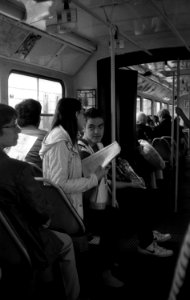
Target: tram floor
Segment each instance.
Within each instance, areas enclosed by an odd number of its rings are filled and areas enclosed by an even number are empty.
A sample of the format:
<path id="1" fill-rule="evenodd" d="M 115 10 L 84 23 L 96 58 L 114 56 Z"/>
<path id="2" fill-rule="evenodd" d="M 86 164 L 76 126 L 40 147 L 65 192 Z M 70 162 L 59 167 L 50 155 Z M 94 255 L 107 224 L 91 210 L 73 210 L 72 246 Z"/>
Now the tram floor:
<path id="1" fill-rule="evenodd" d="M 137 250 L 138 241 L 136 235 L 135 235 L 128 239 L 122 239 L 119 244 L 118 251 L 118 265 L 113 267 L 112 272 L 114 275 L 125 283 L 124 287 L 120 288 L 109 288 L 103 285 L 101 281 L 98 269 L 99 263 L 99 253 L 98 246 L 93 245 L 90 249 L 90 265 L 89 262 L 86 270 L 85 265 L 82 265 L 82 294 L 84 295 L 84 299 L 95 300 L 101 299 L 120 300 L 126 299 L 127 300 L 137 300 L 141 299 L 152 300 L 167 300 L 173 276 L 176 263 L 185 232 L 190 219 L 190 213 L 178 213 L 168 216 L 166 219 L 160 226 L 159 230 L 162 232 L 170 232 L 172 236 L 171 240 L 161 244 L 160 245 L 165 247 L 174 251 L 174 256 L 163 258 L 141 254 Z M 84 274 L 87 269 L 88 270 L 86 274 Z"/>

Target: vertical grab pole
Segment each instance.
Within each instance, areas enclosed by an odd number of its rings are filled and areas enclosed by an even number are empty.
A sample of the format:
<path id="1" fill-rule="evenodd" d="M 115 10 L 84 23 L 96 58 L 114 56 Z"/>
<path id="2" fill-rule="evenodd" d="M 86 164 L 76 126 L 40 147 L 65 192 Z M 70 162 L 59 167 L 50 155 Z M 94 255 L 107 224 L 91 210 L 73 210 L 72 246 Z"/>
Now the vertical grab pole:
<path id="1" fill-rule="evenodd" d="M 116 137 L 116 126 L 115 101 L 115 45 L 114 40 L 115 42 L 114 36 L 115 38 L 116 29 L 111 23 L 110 26 L 110 48 L 111 54 L 110 52 L 111 60 L 111 105 L 111 134 L 112 142 L 115 141 Z M 115 206 L 116 202 L 116 172 L 115 159 L 113 159 L 112 162 L 112 206 Z"/>
<path id="2" fill-rule="evenodd" d="M 175 182 L 175 201 L 174 212 L 177 212 L 178 208 L 178 188 L 179 170 L 179 119 L 177 116 L 177 138 L 176 145 L 177 143 L 176 152 L 176 165 Z M 177 106 L 179 105 L 180 89 L 180 62 L 178 58 L 177 65 Z"/>
<path id="3" fill-rule="evenodd" d="M 171 135 L 171 163 L 172 169 L 173 171 L 174 163 L 174 112 L 175 96 L 175 72 L 173 72 L 173 93 L 172 97 L 173 95 L 172 104 L 172 120 Z"/>

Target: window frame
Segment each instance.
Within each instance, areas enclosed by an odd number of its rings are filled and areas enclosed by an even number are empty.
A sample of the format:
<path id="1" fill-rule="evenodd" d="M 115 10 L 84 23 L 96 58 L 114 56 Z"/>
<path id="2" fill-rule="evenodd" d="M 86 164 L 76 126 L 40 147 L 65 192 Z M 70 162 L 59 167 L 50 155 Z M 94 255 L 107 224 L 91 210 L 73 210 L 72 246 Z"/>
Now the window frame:
<path id="1" fill-rule="evenodd" d="M 65 95 L 65 86 L 64 82 L 60 79 L 56 78 L 53 78 L 49 76 L 42 75 L 38 73 L 34 73 L 22 71 L 14 69 L 9 72 L 8 81 L 8 105 L 9 103 L 9 79 L 11 74 L 16 74 L 31 77 L 35 78 L 37 81 L 37 96 L 35 100 L 39 101 L 39 79 L 41 79 L 48 80 L 54 82 L 59 83 L 61 84 L 62 92 L 62 96 L 60 97 L 64 97 Z M 42 117 L 53 117 L 54 114 L 52 113 L 43 113 L 42 111 L 41 116 Z"/>

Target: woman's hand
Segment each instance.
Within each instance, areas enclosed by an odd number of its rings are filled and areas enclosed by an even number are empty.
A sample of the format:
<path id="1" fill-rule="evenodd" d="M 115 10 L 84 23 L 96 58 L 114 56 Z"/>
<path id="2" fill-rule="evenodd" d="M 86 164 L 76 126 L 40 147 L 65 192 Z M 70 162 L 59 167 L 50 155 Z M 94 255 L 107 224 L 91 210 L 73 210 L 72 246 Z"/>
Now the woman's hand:
<path id="1" fill-rule="evenodd" d="M 96 169 L 95 173 L 98 179 L 99 182 L 103 177 L 105 177 L 107 175 L 108 169 L 107 168 L 103 168 L 100 166 Z"/>

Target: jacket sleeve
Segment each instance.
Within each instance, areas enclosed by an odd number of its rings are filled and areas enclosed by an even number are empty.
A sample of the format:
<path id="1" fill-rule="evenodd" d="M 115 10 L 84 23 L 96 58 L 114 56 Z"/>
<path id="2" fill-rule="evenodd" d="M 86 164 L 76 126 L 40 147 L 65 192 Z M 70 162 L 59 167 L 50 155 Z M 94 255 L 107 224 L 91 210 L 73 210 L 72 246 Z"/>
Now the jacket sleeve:
<path id="1" fill-rule="evenodd" d="M 48 206 L 44 195 L 43 190 L 39 183 L 34 179 L 33 175 L 32 168 L 26 163 L 18 175 L 18 185 L 20 202 L 21 200 L 23 205 L 27 214 L 27 217 L 32 223 L 40 225 L 45 224 L 49 219 L 50 218 L 48 210 Z"/>
<path id="2" fill-rule="evenodd" d="M 49 170 L 46 175 L 46 176 L 54 182 L 62 187 L 66 193 L 73 193 L 84 192 L 93 187 L 98 185 L 98 180 L 96 174 L 91 174 L 89 178 L 82 177 L 82 172 L 81 161 L 79 153 L 73 153 L 69 150 L 64 141 L 58 143 L 48 151 L 49 153 Z M 76 161 L 78 163 L 76 166 Z"/>

